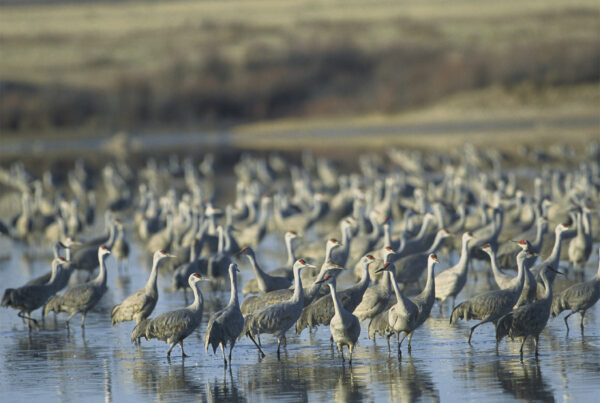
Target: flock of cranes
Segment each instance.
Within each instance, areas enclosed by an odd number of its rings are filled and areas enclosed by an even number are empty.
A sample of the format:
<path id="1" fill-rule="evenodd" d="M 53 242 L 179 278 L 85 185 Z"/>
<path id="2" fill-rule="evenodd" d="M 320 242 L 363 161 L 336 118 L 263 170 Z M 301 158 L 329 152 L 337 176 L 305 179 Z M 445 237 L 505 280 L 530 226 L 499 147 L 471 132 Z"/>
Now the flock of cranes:
<path id="1" fill-rule="evenodd" d="M 504 337 L 521 338 L 521 360 L 526 339 L 533 338 L 538 356 L 538 340 L 550 317 L 569 309 L 564 321 L 579 312 L 583 334 L 585 312 L 600 299 L 600 264 L 593 277 L 585 271 L 599 233 L 593 224 L 600 199 L 600 160 L 596 154 L 575 162 L 558 157 L 554 168 L 546 167 L 532 176 L 518 177 L 514 170 L 502 171 L 500 154 L 469 149 L 454 158 L 392 150 L 385 159 L 360 155 L 358 169 L 346 173 L 330 160 L 305 154 L 297 164 L 274 155 L 267 158 L 243 155 L 234 168 L 236 179 L 234 200 L 218 205 L 226 193 L 214 158 L 207 156 L 202 163 L 172 158 L 164 165 L 152 160 L 136 172 L 122 162 L 109 163 L 96 173 L 79 160 L 65 178 L 47 171 L 40 181 L 19 164 L 0 170 L 1 185 L 20 193 L 21 209 L 0 226 L 3 235 L 14 242 L 54 244 L 54 255 L 49 272 L 18 288 L 5 289 L 1 305 L 16 309 L 31 331 L 41 324 L 31 313 L 42 307 L 42 319 L 51 313 L 67 312 L 66 327 L 78 312 L 84 328 L 87 313 L 102 299 L 107 289 L 107 258 L 114 256 L 121 271 L 127 271 L 130 242 L 154 255 L 146 285 L 113 307 L 109 320 L 113 326 L 133 320 L 132 342 L 140 345 L 142 340 L 160 339 L 169 345 L 167 357 L 178 344 L 184 357 L 183 341 L 202 324 L 204 301 L 201 285 L 230 290 L 229 304 L 211 315 L 205 330 L 205 351 L 221 349 L 225 367 L 231 363 L 234 346 L 240 338 L 249 337 L 264 358 L 261 335 L 270 334 L 277 338 L 277 358 L 289 332 L 326 325 L 343 361 L 343 346 L 348 348 L 350 364 L 363 326 L 367 326 L 369 337 L 385 336 L 390 350 L 390 338 L 396 336 L 399 359 L 403 342 L 407 337 L 409 354 L 415 332 L 429 317 L 437 300 L 441 316 L 447 300 L 451 300 L 450 325 L 460 319 L 480 321 L 470 329 L 468 344 L 476 328 L 490 321 L 495 327 L 497 346 Z M 158 277 L 171 275 L 173 292 L 191 290 L 195 299 L 183 308 L 151 316 L 159 301 Z M 269 258 L 261 253 L 261 244 L 268 234 L 285 241 L 286 264 L 267 272 L 262 266 Z M 488 266 L 493 288 L 456 304 L 475 267 Z M 562 292 L 552 292 L 557 273 L 580 280 Z M 103 215 L 105 232 L 91 237 L 96 220 Z M 88 280 L 77 284 L 72 273 L 85 273 Z M 237 276 L 252 274 L 239 291 Z M 356 283 L 342 289 L 343 279 L 355 278 Z M 415 286 L 421 293 L 409 297 Z"/>

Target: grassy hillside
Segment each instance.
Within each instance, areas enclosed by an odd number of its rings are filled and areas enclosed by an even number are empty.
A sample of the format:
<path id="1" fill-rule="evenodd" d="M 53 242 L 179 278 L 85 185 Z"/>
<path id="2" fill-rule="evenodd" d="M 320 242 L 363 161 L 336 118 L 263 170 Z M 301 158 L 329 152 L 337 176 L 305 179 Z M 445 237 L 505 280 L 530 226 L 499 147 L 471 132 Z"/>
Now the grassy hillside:
<path id="1" fill-rule="evenodd" d="M 178 128 L 235 123 L 287 117 L 341 116 L 370 113 L 395 113 L 430 103 L 447 95 L 490 87 L 511 88 L 528 86 L 532 99 L 548 88 L 597 83 L 600 75 L 600 8 L 596 1 L 508 1 L 498 2 L 473 0 L 445 1 L 271 1 L 182 1 L 162 2 L 121 2 L 17 6 L 7 5 L 0 7 L 0 128 L 4 133 L 57 131 L 62 129 L 97 130 L 137 129 L 151 127 Z"/>

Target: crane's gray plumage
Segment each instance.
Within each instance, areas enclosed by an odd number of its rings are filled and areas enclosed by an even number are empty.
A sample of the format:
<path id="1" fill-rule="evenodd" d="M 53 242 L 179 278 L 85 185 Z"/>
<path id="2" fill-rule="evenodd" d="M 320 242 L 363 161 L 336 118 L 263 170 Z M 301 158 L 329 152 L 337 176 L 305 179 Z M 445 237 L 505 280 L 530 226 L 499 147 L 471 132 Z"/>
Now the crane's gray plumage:
<path id="1" fill-rule="evenodd" d="M 583 323 L 585 312 L 595 304 L 600 299 L 600 259 L 599 261 L 598 270 L 594 278 L 588 281 L 576 284 L 566 289 L 554 297 L 551 308 L 552 317 L 559 315 L 562 311 L 567 310 L 571 311 L 564 319 L 568 334 L 569 329 L 568 318 L 576 312 L 580 313 L 581 318 L 580 327 L 583 335 L 584 327 Z"/>
<path id="2" fill-rule="evenodd" d="M 517 302 L 522 292 L 525 275 L 524 274 L 526 261 L 535 256 L 527 250 L 523 250 L 517 255 L 518 272 L 516 284 L 506 289 L 492 291 L 477 295 L 461 303 L 453 309 L 450 320 L 450 324 L 454 323 L 461 318 L 465 320 L 476 319 L 481 321 L 471 328 L 468 340 L 469 344 L 474 330 L 481 325 L 490 322 L 496 325 L 499 318 L 510 312 Z"/>
<path id="3" fill-rule="evenodd" d="M 208 347 L 212 346 L 214 354 L 219 345 L 221 348 L 225 367 L 227 367 L 227 360 L 225 356 L 225 348 L 228 343 L 230 345 L 229 356 L 229 363 L 231 364 L 233 348 L 237 339 L 241 333 L 244 327 L 244 319 L 239 304 L 237 293 L 237 272 L 239 272 L 237 265 L 232 263 L 229 268 L 231 287 L 231 294 L 229 303 L 225 308 L 212 315 L 207 326 L 205 334 L 205 351 L 208 351 Z"/>
<path id="4" fill-rule="evenodd" d="M 541 271 L 541 276 L 545 286 L 545 293 L 542 298 L 532 303 L 524 305 L 505 315 L 499 319 L 496 329 L 496 339 L 498 344 L 507 334 L 510 338 L 523 337 L 522 343 L 520 349 L 520 358 L 523 359 L 523 347 L 526 340 L 529 336 L 533 337 L 535 345 L 535 355 L 538 356 L 538 343 L 539 335 L 546 325 L 549 318 L 552 301 L 552 286 L 547 277 L 547 270 L 553 270 L 549 265 Z"/>
<path id="5" fill-rule="evenodd" d="M 85 327 L 85 319 L 87 312 L 95 306 L 107 290 L 107 286 L 106 259 L 110 253 L 109 249 L 104 246 L 100 246 L 97 251 L 100 268 L 97 277 L 87 283 L 78 285 L 67 289 L 63 294 L 54 296 L 49 300 L 44 308 L 43 316 L 45 317 L 51 310 L 56 313 L 65 312 L 71 313 L 67 319 L 66 324 L 68 328 L 71 319 L 76 313 L 81 313 L 82 317 L 81 327 Z"/>
<path id="6" fill-rule="evenodd" d="M 154 252 L 153 258 L 153 262 L 150 276 L 144 288 L 137 291 L 129 296 L 122 302 L 114 306 L 111 312 L 111 326 L 124 321 L 134 321 L 138 324 L 142 320 L 150 316 L 155 307 L 158 300 L 158 293 L 157 282 L 158 266 L 161 260 L 168 257 L 175 257 L 162 250 Z"/>
<path id="7" fill-rule="evenodd" d="M 15 289 L 10 288 L 5 290 L 0 304 L 4 307 L 11 307 L 19 311 L 18 316 L 27 320 L 30 330 L 32 321 L 36 326 L 38 322 L 30 317 L 31 312 L 43 306 L 57 291 L 61 278 L 62 266 L 58 257 L 52 261 L 52 274 L 49 282 L 44 284 L 28 285 Z"/>
<path id="8" fill-rule="evenodd" d="M 335 342 L 344 362 L 343 346 L 347 346 L 349 350 L 349 363 L 352 364 L 352 359 L 353 351 L 359 337 L 361 329 L 359 319 L 354 315 L 343 307 L 337 295 L 336 288 L 336 276 L 326 275 L 321 282 L 326 281 L 330 289 L 331 298 L 334 308 L 334 314 L 330 321 L 330 332 L 334 342 Z"/>
<path id="9" fill-rule="evenodd" d="M 288 300 L 292 297 L 294 291 L 291 287 L 287 289 L 276 290 L 257 296 L 252 296 L 245 298 L 241 305 L 241 311 L 244 316 L 263 308 L 263 307 Z M 307 287 L 303 287 L 304 299 L 304 307 L 310 305 L 319 294 L 321 287 L 320 281 L 329 271 L 334 270 L 340 271 L 344 268 L 330 261 L 323 264 L 319 273 L 311 286 Z"/>
<path id="10" fill-rule="evenodd" d="M 302 311 L 304 303 L 303 299 L 302 284 L 300 273 L 303 268 L 309 266 L 303 259 L 298 259 L 294 265 L 294 275 L 295 287 L 293 295 L 289 300 L 275 304 L 267 306 L 253 313 L 246 316 L 242 335 L 248 335 L 256 345 L 260 352 L 264 357 L 264 353 L 259 345 L 255 342 L 254 337 L 264 333 L 272 334 L 278 338 L 278 348 L 277 353 L 279 358 L 281 342 L 285 337 L 286 332 L 298 319 Z"/>
<path id="11" fill-rule="evenodd" d="M 301 315 L 296 324 L 296 333 L 299 334 L 307 327 L 311 329 L 319 325 L 329 325 L 331 319 L 335 313 L 334 309 L 333 302 L 330 296 L 326 295 L 321 297 L 303 310 Z M 357 284 L 349 288 L 337 293 L 339 299 L 344 309 L 352 313 L 360 303 L 367 288 L 370 282 L 370 278 L 368 266 L 374 261 L 366 256 L 361 261 L 363 273 L 361 281 Z"/>
<path id="12" fill-rule="evenodd" d="M 248 259 L 256 277 L 258 287 L 261 292 L 265 293 L 276 290 L 283 289 L 290 287 L 292 283 L 287 277 L 277 276 L 271 276 L 263 271 L 257 262 L 254 251 L 249 247 L 245 247 L 240 251 L 240 255 L 245 255 Z"/>
<path id="13" fill-rule="evenodd" d="M 456 296 L 460 293 L 466 283 L 470 257 L 469 244 L 474 238 L 472 234 L 467 232 L 462 235 L 462 243 L 460 259 L 456 265 L 438 274 L 435 279 L 436 286 L 435 291 L 435 298 L 442 304 L 447 298 L 452 297 L 453 301 L 452 306 L 454 308 Z"/>
<path id="14" fill-rule="evenodd" d="M 183 340 L 193 332 L 201 323 L 203 311 L 203 299 L 199 284 L 205 280 L 201 275 L 195 273 L 189 276 L 190 287 L 193 291 L 195 297 L 194 302 L 185 308 L 160 314 L 155 318 L 141 321 L 132 332 L 131 340 L 133 342 L 143 334 L 146 340 L 157 339 L 164 341 L 170 345 L 167 356 L 170 357 L 171 352 L 175 345 L 179 344 L 183 358 L 187 356 L 183 349 Z"/>
<path id="15" fill-rule="evenodd" d="M 289 280 L 293 280 L 293 273 L 292 266 L 296 260 L 294 248 L 293 244 L 293 240 L 300 236 L 294 231 L 287 231 L 284 237 L 287 255 L 288 257 L 285 266 L 273 270 L 266 274 L 277 277 L 284 277 Z M 242 291 L 243 295 L 261 293 L 258 283 L 257 278 L 251 278 L 244 286 Z"/>

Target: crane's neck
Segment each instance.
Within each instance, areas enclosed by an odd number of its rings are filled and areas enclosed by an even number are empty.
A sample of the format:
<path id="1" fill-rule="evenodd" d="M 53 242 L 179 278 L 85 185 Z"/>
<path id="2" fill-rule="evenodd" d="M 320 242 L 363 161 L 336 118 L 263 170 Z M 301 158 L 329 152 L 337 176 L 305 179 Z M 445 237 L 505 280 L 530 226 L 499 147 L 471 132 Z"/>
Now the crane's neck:
<path id="1" fill-rule="evenodd" d="M 99 264 L 100 268 L 99 272 L 97 276 L 93 281 L 94 281 L 101 284 L 105 286 L 107 282 L 107 278 L 106 261 L 108 255 L 102 255 L 99 259 Z"/>
<path id="2" fill-rule="evenodd" d="M 255 275 L 259 288 L 263 293 L 267 292 L 267 286 L 265 282 L 265 278 L 266 274 L 265 273 L 258 264 L 256 260 L 255 256 L 253 252 L 248 251 L 247 257 L 251 265 L 253 271 Z"/>
<path id="3" fill-rule="evenodd" d="M 560 258 L 562 241 L 563 237 L 563 232 L 559 230 L 555 232 L 555 242 L 551 254 L 544 262 L 548 264 L 555 268 L 557 267 L 558 262 Z"/>
<path id="4" fill-rule="evenodd" d="M 525 268 L 525 262 L 526 258 L 523 254 L 519 254 L 517 258 L 517 263 L 518 271 L 516 279 L 518 279 L 517 280 L 514 286 L 513 285 L 514 289 L 519 295 L 524 285 L 525 274 L 524 276 Z"/>
<path id="5" fill-rule="evenodd" d="M 386 273 L 384 273 L 384 278 L 387 277 L 387 280 L 388 284 L 391 284 L 393 290 L 396 296 L 398 302 L 402 300 L 402 295 L 395 279 L 395 275 L 393 271 L 394 270 L 390 270 Z"/>
<path id="6" fill-rule="evenodd" d="M 200 311 L 202 310 L 203 302 L 203 296 L 200 290 L 200 283 L 199 281 L 194 283 L 192 287 L 191 287 L 194 294 L 194 301 L 187 308 L 194 311 Z"/>
<path id="7" fill-rule="evenodd" d="M 335 313 L 336 315 L 341 316 L 341 311 L 343 308 L 339 300 L 336 289 L 336 282 L 334 279 L 332 282 L 328 283 L 330 290 L 334 307 Z"/>
<path id="8" fill-rule="evenodd" d="M 224 235 L 222 227 L 218 227 L 217 229 L 218 235 L 218 242 L 217 253 L 223 253 L 225 245 L 225 242 Z"/>
<path id="9" fill-rule="evenodd" d="M 494 276 L 500 275 L 504 274 L 500 268 L 498 264 L 496 250 L 492 248 L 488 254 L 490 257 L 491 266 Z"/>
<path id="10" fill-rule="evenodd" d="M 190 262 L 194 262 L 197 260 L 198 256 L 197 250 L 198 246 L 198 240 L 194 239 L 190 246 L 190 256 L 189 260 Z"/>
<path id="11" fill-rule="evenodd" d="M 293 266 L 294 263 L 296 259 L 294 250 L 293 239 L 292 237 L 286 237 L 285 239 L 287 255 L 287 261 L 286 266 L 288 267 Z"/>
<path id="12" fill-rule="evenodd" d="M 57 277 L 58 269 L 59 271 L 58 267 L 60 263 L 58 260 L 59 259 L 54 259 L 51 266 L 51 276 L 49 280 L 48 279 L 48 284 L 52 284 Z"/>
<path id="13" fill-rule="evenodd" d="M 294 282 L 295 286 L 293 295 L 290 302 L 297 303 L 303 306 L 304 302 L 304 296 L 301 277 L 300 274 L 300 269 L 301 268 L 298 267 L 294 268 Z"/>
<path id="14" fill-rule="evenodd" d="M 441 231 L 437 233 L 433 243 L 429 249 L 425 252 L 424 253 L 428 255 L 436 252 L 440 247 L 444 239 L 444 235 Z"/>
<path id="15" fill-rule="evenodd" d="M 230 270 L 230 286 L 231 292 L 230 299 L 228 305 L 231 306 L 239 306 L 239 302 L 237 292 L 237 275 L 234 270 Z"/>
<path id="16" fill-rule="evenodd" d="M 553 295 L 552 290 L 552 283 L 550 279 L 548 278 L 547 273 L 547 269 L 543 268 L 541 272 L 540 276 L 543 282 L 545 289 L 543 296 L 540 299 L 547 303 L 551 302 L 552 300 Z"/>
<path id="17" fill-rule="evenodd" d="M 389 223 L 387 223 L 383 225 L 384 245 L 388 246 L 392 246 L 392 238 L 391 229 Z"/>
<path id="18" fill-rule="evenodd" d="M 470 239 L 467 239 L 462 242 L 461 251 L 461 255 L 458 264 L 461 273 L 463 273 L 467 271 L 468 266 L 470 257 L 469 248 Z"/>
<path id="19" fill-rule="evenodd" d="M 349 227 L 345 226 L 342 229 L 342 239 L 343 253 L 347 255 L 349 250 L 351 238 L 351 231 Z"/>
<path id="20" fill-rule="evenodd" d="M 536 237 L 532 245 L 532 249 L 535 253 L 539 253 L 543 240 L 546 231 L 545 230 L 546 223 L 544 221 L 540 220 L 538 223 L 536 230 Z"/>
<path id="21" fill-rule="evenodd" d="M 359 287 L 364 286 L 365 286 L 366 283 L 367 288 L 370 281 L 370 277 L 369 268 L 370 262 L 366 263 L 367 262 L 361 263 L 362 267 L 362 274 L 360 282 L 358 283 Z"/>
<path id="22" fill-rule="evenodd" d="M 435 298 L 435 290 L 434 267 L 435 263 L 432 259 L 428 259 L 427 275 L 427 279 L 425 287 L 420 295 L 428 297 L 428 299 Z"/>
<path id="23" fill-rule="evenodd" d="M 419 240 L 423 239 L 429 228 L 430 224 L 432 221 L 431 215 L 427 214 L 426 214 L 423 219 L 423 220 L 419 233 L 412 239 Z"/>
<path id="24" fill-rule="evenodd" d="M 150 276 L 145 286 L 145 289 L 147 293 L 152 293 L 157 294 L 157 282 L 158 266 L 161 259 L 159 256 L 154 256 Z"/>

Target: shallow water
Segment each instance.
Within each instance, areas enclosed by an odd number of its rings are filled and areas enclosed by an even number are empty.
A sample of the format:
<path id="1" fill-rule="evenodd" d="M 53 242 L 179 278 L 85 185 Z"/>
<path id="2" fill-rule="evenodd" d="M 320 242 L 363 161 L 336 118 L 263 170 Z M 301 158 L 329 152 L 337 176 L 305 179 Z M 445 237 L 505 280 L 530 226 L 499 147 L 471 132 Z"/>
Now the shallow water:
<path id="1" fill-rule="evenodd" d="M 4 402 L 25 401 L 110 402 L 159 401 L 181 402 L 192 401 L 438 401 L 474 400 L 491 402 L 516 399 L 554 401 L 596 401 L 600 386 L 600 303 L 587 312 L 584 338 L 580 335 L 578 314 L 570 318 L 572 332 L 567 336 L 562 316 L 551 320 L 540 338 L 540 358 L 536 360 L 528 343 L 523 363 L 519 359 L 519 343 L 503 341 L 497 356 L 494 345 L 493 325 L 483 325 L 475 331 L 472 347 L 466 341 L 468 330 L 475 322 L 448 325 L 449 306 L 445 306 L 442 318 L 436 304 L 428 321 L 414 334 L 412 355 L 407 354 L 405 344 L 401 361 L 397 359 L 394 345 L 390 357 L 384 339 L 379 338 L 375 344 L 367 338 L 365 322 L 352 366 L 343 363 L 329 345 L 329 328 L 322 327 L 310 335 L 306 330 L 299 336 L 289 332 L 287 347 L 278 361 L 275 340 L 266 335 L 262 337 L 267 357 L 261 360 L 250 341 L 244 338 L 235 346 L 232 370 L 224 371 L 220 354 L 205 353 L 203 346 L 204 329 L 211 313 L 228 303 L 228 291 L 204 290 L 205 303 L 203 325 L 183 343 L 189 358 L 183 359 L 177 346 L 170 362 L 166 359 L 167 345 L 158 341 L 144 342 L 139 349 L 130 342 L 131 322 L 110 327 L 110 309 L 127 295 L 143 286 L 149 273 L 148 255 L 133 245 L 128 270 L 119 275 L 116 262 L 110 258 L 108 280 L 109 290 L 94 311 L 87 315 L 85 332 L 79 326 L 79 316 L 75 316 L 69 333 L 64 327 L 65 313 L 55 321 L 49 316 L 41 330 L 29 331 L 13 309 L 0 308 L 0 393 Z M 49 252 L 41 248 L 34 251 L 3 239 L 0 243 L 4 250 L 13 249 L 8 259 L 0 262 L 0 278 L 2 289 L 21 285 L 28 279 L 49 269 Z M 169 292 L 170 278 L 162 275 L 159 279 L 160 299 L 154 314 L 185 306 L 183 295 Z M 490 288 L 485 272 L 487 265 L 477 262 L 470 274 L 470 281 L 456 302 Z M 258 258 L 266 269 L 277 267 L 284 259 L 278 254 L 268 262 L 266 258 L 284 247 L 270 234 L 257 251 Z M 440 271 L 457 260 L 456 253 L 441 255 Z M 593 255 L 586 267 L 586 277 L 591 278 L 597 266 L 597 255 Z M 252 276 L 248 266 L 244 261 L 241 266 L 244 281 Z M 557 288 L 563 288 L 574 281 L 557 279 Z M 32 260 L 23 258 L 25 252 L 39 256 Z"/>

